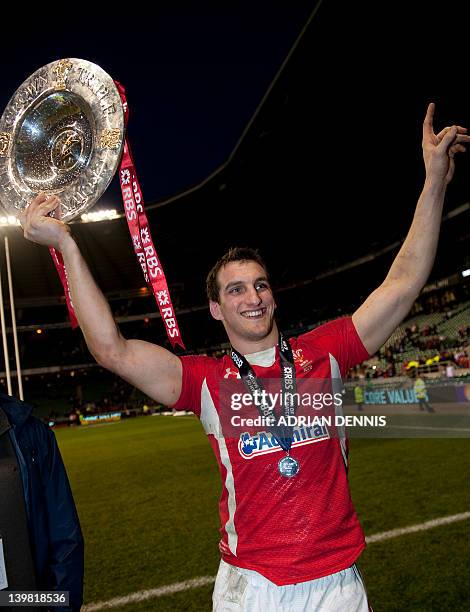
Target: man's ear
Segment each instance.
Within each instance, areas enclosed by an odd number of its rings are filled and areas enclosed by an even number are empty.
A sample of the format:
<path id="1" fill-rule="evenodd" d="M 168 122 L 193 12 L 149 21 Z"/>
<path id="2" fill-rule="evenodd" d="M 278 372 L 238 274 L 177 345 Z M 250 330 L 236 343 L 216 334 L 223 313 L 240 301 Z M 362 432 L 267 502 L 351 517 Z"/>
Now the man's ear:
<path id="1" fill-rule="evenodd" d="M 212 317 L 217 320 L 222 321 L 223 317 L 219 303 L 211 300 L 210 302 L 209 300 L 209 306 Z"/>

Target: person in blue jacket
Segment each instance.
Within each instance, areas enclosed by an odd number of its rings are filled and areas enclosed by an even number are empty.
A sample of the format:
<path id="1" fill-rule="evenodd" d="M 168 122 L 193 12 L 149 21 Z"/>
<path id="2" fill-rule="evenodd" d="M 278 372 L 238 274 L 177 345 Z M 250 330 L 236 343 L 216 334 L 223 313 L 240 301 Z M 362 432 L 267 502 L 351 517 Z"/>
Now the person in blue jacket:
<path id="1" fill-rule="evenodd" d="M 69 591 L 69 605 L 51 608 L 57 612 L 79 612 L 83 597 L 84 543 L 78 517 L 66 472 L 54 434 L 45 424 L 31 415 L 32 407 L 12 397 L 0 393 L 0 588 L 9 591 Z M 45 609 L 38 606 L 37 610 Z"/>

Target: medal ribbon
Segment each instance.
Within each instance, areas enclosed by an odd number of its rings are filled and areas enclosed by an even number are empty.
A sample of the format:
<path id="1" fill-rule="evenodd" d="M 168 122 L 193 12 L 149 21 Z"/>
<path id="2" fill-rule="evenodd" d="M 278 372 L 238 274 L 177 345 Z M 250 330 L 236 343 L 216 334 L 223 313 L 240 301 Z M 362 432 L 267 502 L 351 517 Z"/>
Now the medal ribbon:
<path id="1" fill-rule="evenodd" d="M 274 408 L 262 400 L 256 402 L 256 395 L 261 394 L 261 398 L 266 397 L 264 388 L 246 358 L 232 347 L 231 352 L 231 357 L 234 364 L 238 369 L 241 377 L 248 391 L 252 395 L 259 413 L 269 424 L 268 429 L 277 439 L 282 449 L 289 453 L 293 439 L 293 427 L 286 425 L 278 425 Z M 279 349 L 281 368 L 282 400 L 281 399 L 282 417 L 295 416 L 297 408 L 296 395 L 297 388 L 295 367 L 292 350 L 288 340 L 279 332 Z"/>

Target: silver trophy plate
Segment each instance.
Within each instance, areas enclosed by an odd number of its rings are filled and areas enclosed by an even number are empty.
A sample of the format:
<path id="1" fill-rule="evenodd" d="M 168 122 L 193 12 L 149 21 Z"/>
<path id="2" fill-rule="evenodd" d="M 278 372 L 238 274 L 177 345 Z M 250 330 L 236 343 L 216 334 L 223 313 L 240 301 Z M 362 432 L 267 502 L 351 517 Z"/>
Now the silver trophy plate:
<path id="1" fill-rule="evenodd" d="M 10 100 L 0 120 L 0 201 L 7 215 L 18 216 L 39 192 L 59 195 L 62 204 L 61 219 L 68 222 L 88 210 L 103 194 L 115 174 L 121 157 L 124 138 L 124 113 L 118 90 L 112 78 L 96 64 L 80 59 L 61 59 L 40 68 L 21 85 Z"/>

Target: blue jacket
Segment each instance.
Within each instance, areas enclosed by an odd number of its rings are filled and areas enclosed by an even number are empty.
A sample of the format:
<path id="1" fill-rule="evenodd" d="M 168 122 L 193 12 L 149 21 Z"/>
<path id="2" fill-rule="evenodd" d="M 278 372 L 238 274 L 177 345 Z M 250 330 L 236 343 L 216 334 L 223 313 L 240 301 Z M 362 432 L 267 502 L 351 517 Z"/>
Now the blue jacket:
<path id="1" fill-rule="evenodd" d="M 84 560 L 84 544 L 78 517 L 67 476 L 54 434 L 46 425 L 36 418 L 31 416 L 32 407 L 12 397 L 0 393 L 0 405 L 12 426 L 8 433 L 16 453 L 21 473 L 25 495 L 25 503 L 38 590 L 51 590 L 70 591 L 70 607 L 53 607 L 54 612 L 79 612 L 82 603 Z"/>

